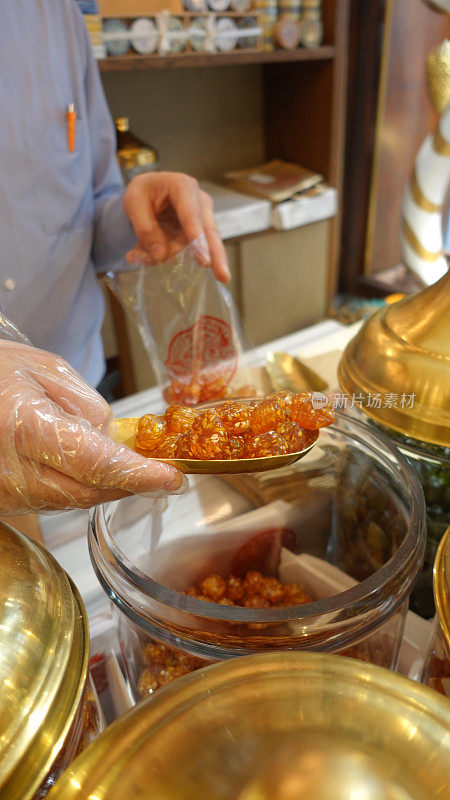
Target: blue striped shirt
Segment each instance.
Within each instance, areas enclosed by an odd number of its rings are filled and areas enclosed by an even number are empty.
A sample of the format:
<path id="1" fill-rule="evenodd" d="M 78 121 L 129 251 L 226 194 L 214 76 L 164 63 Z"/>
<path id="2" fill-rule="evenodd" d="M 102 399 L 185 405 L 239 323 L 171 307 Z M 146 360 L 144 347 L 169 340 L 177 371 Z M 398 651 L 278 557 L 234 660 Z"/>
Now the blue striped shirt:
<path id="1" fill-rule="evenodd" d="M 135 237 L 122 207 L 123 184 L 116 157 L 115 133 L 82 16 L 73 0 L 0 0 L 0 277 L 0 305 L 5 313 L 37 346 L 62 355 L 95 386 L 100 381 L 105 367 L 101 335 L 104 307 L 103 298 L 95 272 L 109 270 L 134 243 Z M 74 152 L 68 152 L 66 114 L 69 103 L 74 103 L 77 116 Z"/>

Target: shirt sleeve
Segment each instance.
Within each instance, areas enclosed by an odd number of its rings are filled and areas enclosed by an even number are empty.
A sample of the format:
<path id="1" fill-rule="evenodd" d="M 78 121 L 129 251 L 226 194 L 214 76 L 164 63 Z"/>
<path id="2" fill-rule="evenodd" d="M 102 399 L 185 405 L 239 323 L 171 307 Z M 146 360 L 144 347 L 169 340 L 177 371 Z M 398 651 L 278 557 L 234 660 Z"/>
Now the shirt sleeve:
<path id="1" fill-rule="evenodd" d="M 116 137 L 114 127 L 103 90 L 100 77 L 83 19 L 77 8 L 77 24 L 81 27 L 80 34 L 84 39 L 86 58 L 85 86 L 88 128 L 92 154 L 94 205 L 94 232 L 92 248 L 92 259 L 98 271 L 107 271 L 123 258 L 126 252 L 134 246 L 136 239 L 133 229 L 125 213 L 122 202 L 124 185 L 116 154 Z"/>

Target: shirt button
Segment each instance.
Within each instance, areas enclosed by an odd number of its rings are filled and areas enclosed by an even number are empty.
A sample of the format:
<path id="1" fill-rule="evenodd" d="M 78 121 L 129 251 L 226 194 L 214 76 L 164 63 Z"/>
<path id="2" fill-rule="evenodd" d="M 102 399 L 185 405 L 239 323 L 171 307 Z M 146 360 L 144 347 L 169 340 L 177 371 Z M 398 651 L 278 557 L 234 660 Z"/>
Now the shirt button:
<path id="1" fill-rule="evenodd" d="M 4 282 L 4 289 L 8 291 L 12 291 L 16 288 L 16 284 L 15 280 L 11 278 L 7 278 Z"/>

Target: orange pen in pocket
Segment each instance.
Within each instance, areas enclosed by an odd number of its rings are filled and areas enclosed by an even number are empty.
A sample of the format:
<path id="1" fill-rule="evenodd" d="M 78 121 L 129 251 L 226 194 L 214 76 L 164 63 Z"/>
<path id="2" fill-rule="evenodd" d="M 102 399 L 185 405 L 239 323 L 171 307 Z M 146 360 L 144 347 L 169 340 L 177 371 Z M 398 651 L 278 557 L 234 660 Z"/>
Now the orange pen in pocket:
<path id="1" fill-rule="evenodd" d="M 68 106 L 67 117 L 67 132 L 68 146 L 69 152 L 73 152 L 75 148 L 75 140 L 76 122 L 77 116 L 73 102 Z"/>

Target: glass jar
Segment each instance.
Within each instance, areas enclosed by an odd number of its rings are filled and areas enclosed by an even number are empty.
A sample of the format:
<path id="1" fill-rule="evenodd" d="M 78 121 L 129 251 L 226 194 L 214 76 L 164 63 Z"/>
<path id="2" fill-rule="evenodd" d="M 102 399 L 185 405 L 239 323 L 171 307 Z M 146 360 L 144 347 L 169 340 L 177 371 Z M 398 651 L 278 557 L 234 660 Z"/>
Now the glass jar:
<path id="1" fill-rule="evenodd" d="M 427 509 L 428 537 L 424 568 L 411 599 L 411 608 L 426 618 L 433 617 L 432 570 L 437 547 L 443 532 L 450 521 L 450 308 L 450 271 L 439 280 L 417 293 L 385 306 L 369 316 L 346 346 L 338 367 L 338 380 L 343 393 L 342 402 L 349 400 L 361 408 L 358 413 L 384 430 L 407 458 L 418 474 L 425 493 Z"/>
<path id="2" fill-rule="evenodd" d="M 101 733 L 104 728 L 103 716 L 91 676 L 88 674 L 79 706 L 75 718 L 58 755 L 52 764 L 50 769 L 38 789 L 33 796 L 33 800 L 43 800 L 58 779 L 77 756 Z"/>
<path id="3" fill-rule="evenodd" d="M 358 408 L 354 407 L 350 412 L 351 415 L 367 423 L 376 430 L 380 430 L 387 435 L 405 457 L 417 474 L 425 496 L 427 537 L 423 567 L 410 598 L 410 609 L 428 620 L 435 615 L 433 595 L 433 567 L 440 542 L 445 531 L 450 524 L 450 447 L 441 447 L 414 439 L 380 425 L 371 420 Z"/>
<path id="4" fill-rule="evenodd" d="M 435 610 L 433 600 L 433 567 L 440 542 L 446 529 L 450 524 L 450 447 L 440 447 L 403 436 L 393 432 L 392 435 L 395 443 L 417 473 L 425 496 L 426 508 L 427 541 L 423 568 L 412 593 L 410 601 L 411 609 L 422 616 L 428 618 L 433 617 Z"/>
<path id="5" fill-rule="evenodd" d="M 136 700 L 179 676 L 202 665 L 265 650 L 310 650 L 341 653 L 394 669 L 396 663 L 409 596 L 421 567 L 425 545 L 425 512 L 423 494 L 414 471 L 383 435 L 339 413 L 337 423 L 321 431 L 318 443 L 305 458 L 285 470 L 246 477 L 191 476 L 188 493 L 164 501 L 164 510 L 141 497 L 131 497 L 96 508 L 90 517 L 89 544 L 95 572 L 117 611 L 121 644 L 128 677 Z M 312 601 L 266 607 L 246 607 L 230 604 L 229 593 L 209 603 L 188 588 L 212 573 L 227 581 L 230 575 L 248 579 L 248 569 L 280 579 L 282 583 L 299 584 Z M 253 511 L 249 496 L 261 506 Z"/>
<path id="6" fill-rule="evenodd" d="M 433 625 L 433 629 L 427 654 L 424 663 L 421 680 L 446 696 L 450 697 L 450 528 L 448 528 L 438 548 L 434 568 L 433 578 L 434 594 L 437 612 Z"/>
<path id="7" fill-rule="evenodd" d="M 88 670 L 89 654 L 89 630 L 86 612 L 78 591 L 65 572 L 45 548 L 0 522 L 0 629 L 1 633 L 0 670 L 0 796 L 9 800 L 42 800 L 68 765 L 103 730 L 103 717 Z"/>

